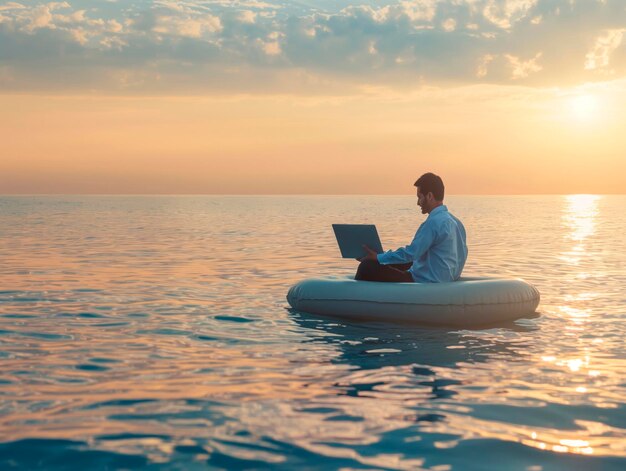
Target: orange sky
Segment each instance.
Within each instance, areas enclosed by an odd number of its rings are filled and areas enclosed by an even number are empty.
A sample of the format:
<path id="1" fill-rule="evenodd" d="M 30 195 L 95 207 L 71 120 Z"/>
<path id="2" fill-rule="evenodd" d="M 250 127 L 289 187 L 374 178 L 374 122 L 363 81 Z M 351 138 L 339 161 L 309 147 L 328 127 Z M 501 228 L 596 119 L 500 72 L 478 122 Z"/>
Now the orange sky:
<path id="1" fill-rule="evenodd" d="M 390 94 L 337 98 L 309 97 L 169 98 L 0 96 L 0 138 L 3 144 L 0 174 L 0 193 L 104 193 L 263 194 L 267 193 L 396 194 L 410 192 L 413 181 L 425 170 L 441 174 L 451 194 L 588 193 L 623 193 L 624 187 L 626 136 L 623 129 L 626 92 L 619 83 L 608 88 L 562 92 L 486 86 L 418 93 L 414 95 Z"/>
<path id="2" fill-rule="evenodd" d="M 151 2 L 133 0 L 124 5 L 74 2 L 8 2 L 0 6 L 0 194 L 66 193 L 189 194 L 406 194 L 419 174 L 430 170 L 443 176 L 449 194 L 623 193 L 626 169 L 626 10 L 622 0 L 579 2 L 535 0 L 426 0 L 377 2 L 321 1 L 314 7 L 276 2 Z"/>

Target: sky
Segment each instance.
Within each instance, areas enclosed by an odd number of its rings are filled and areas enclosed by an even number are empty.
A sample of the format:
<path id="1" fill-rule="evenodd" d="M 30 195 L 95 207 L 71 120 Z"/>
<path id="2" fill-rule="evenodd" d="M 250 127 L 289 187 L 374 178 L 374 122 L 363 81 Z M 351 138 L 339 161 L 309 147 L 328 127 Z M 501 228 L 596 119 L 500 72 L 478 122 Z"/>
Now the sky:
<path id="1" fill-rule="evenodd" d="M 412 194 L 413 182 L 425 171 L 442 175 L 448 194 L 532 194 L 625 193 L 626 160 L 626 0 L 535 0 L 295 1 L 219 0 L 211 1 L 79 0 L 70 2 L 0 1 L 0 194 L 68 193 L 161 194 Z"/>

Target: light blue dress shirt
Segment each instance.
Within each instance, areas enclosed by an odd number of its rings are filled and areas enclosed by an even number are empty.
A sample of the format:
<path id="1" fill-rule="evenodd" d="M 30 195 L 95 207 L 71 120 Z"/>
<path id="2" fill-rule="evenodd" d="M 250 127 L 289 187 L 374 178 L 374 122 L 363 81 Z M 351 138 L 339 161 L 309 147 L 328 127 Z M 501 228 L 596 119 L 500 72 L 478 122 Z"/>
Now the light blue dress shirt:
<path id="1" fill-rule="evenodd" d="M 431 211 L 427 218 L 419 227 L 411 244 L 402 248 L 377 255 L 378 262 L 383 265 L 413 262 L 409 270 L 415 282 L 427 283 L 456 281 L 460 276 L 467 258 L 466 231 L 461 221 L 450 213 L 445 205 L 441 205 Z"/>

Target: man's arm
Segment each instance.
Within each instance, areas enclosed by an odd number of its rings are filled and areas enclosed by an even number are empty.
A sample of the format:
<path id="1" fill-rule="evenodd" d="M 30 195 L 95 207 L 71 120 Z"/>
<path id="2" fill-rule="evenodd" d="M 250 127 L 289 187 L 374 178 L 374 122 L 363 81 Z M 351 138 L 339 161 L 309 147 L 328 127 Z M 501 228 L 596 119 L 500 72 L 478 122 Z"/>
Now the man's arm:
<path id="1" fill-rule="evenodd" d="M 372 249 L 368 246 L 364 244 L 362 246 L 366 253 L 366 255 L 360 258 L 356 259 L 360 262 L 367 260 L 377 261 L 377 252 Z"/>
<path id="2" fill-rule="evenodd" d="M 436 235 L 431 224 L 423 223 L 417 231 L 413 240 L 410 245 L 398 249 L 394 251 L 389 251 L 377 255 L 377 259 L 379 263 L 384 265 L 406 263 L 419 259 L 422 255 L 428 251 L 435 241 Z"/>

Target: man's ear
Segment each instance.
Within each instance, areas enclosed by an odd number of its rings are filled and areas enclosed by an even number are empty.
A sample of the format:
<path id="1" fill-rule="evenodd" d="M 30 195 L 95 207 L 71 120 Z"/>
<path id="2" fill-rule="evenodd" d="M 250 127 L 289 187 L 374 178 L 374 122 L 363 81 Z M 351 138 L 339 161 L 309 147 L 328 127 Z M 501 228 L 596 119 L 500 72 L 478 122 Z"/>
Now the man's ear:
<path id="1" fill-rule="evenodd" d="M 426 194 L 426 199 L 429 201 L 435 201 L 435 198 L 433 193 L 432 192 L 428 192 L 427 196 Z"/>

